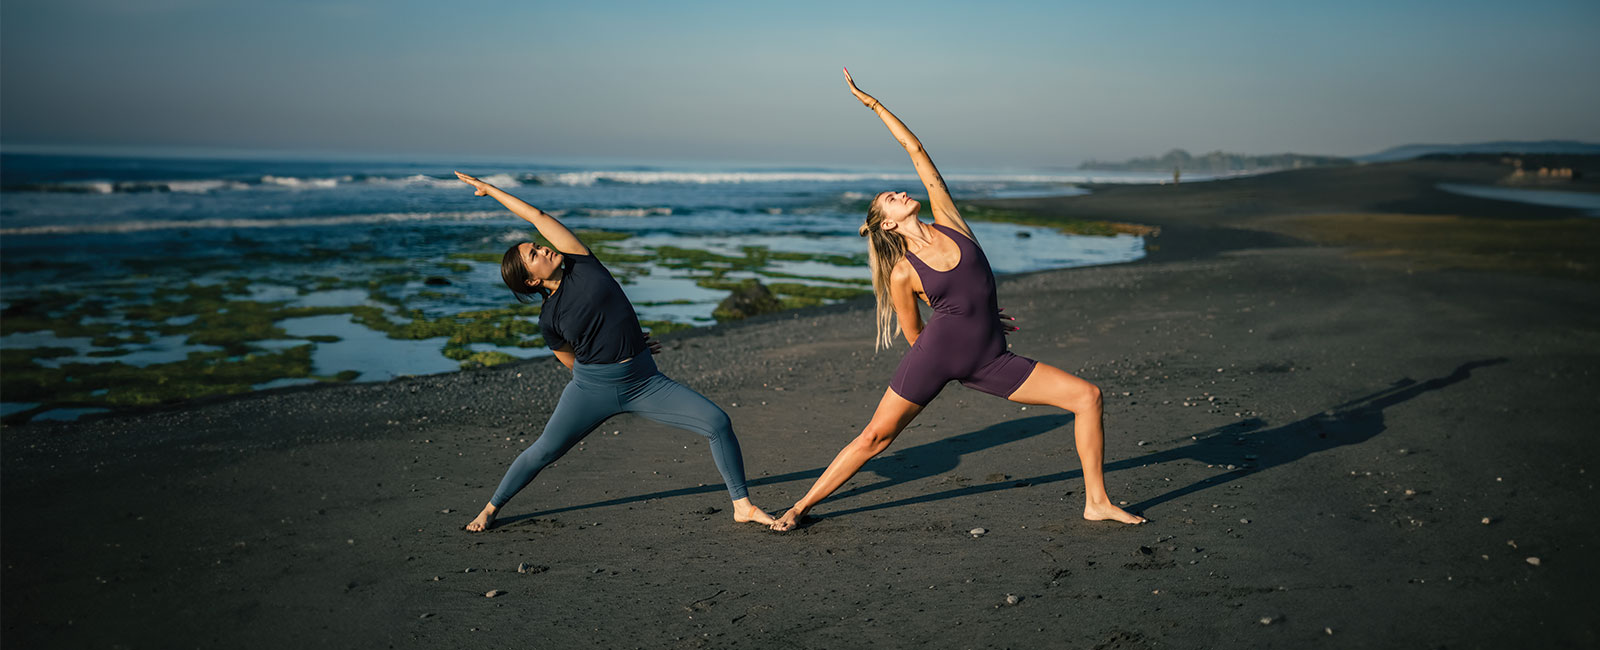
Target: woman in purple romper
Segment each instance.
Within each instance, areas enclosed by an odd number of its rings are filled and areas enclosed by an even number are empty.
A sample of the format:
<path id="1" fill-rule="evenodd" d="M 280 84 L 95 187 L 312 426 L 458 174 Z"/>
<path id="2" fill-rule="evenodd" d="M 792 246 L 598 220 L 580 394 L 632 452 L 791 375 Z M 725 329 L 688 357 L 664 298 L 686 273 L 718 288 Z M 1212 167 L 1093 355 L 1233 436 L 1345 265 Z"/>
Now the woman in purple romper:
<path id="1" fill-rule="evenodd" d="M 909 154 L 928 195 L 935 223 L 929 224 L 917 219 L 921 204 L 903 192 L 882 192 L 873 199 L 860 234 L 870 239 L 869 256 L 877 302 L 878 347 L 888 347 L 893 338 L 895 320 L 911 347 L 903 358 L 870 423 L 833 460 L 808 493 L 771 526 L 780 532 L 794 528 L 811 508 L 841 487 L 871 458 L 884 451 L 950 380 L 1022 404 L 1055 406 L 1073 412 L 1076 445 L 1085 481 L 1085 519 L 1138 524 L 1145 520 L 1114 505 L 1105 491 L 1102 467 L 1103 443 L 1101 390 L 1092 383 L 1054 367 L 1008 352 L 1004 327 L 998 317 L 995 283 L 988 261 L 953 202 L 941 176 L 913 133 L 878 101 L 857 88 L 846 69 L 845 77 L 854 96 L 878 115 Z M 920 298 L 936 312 L 924 325 L 916 302 Z"/>

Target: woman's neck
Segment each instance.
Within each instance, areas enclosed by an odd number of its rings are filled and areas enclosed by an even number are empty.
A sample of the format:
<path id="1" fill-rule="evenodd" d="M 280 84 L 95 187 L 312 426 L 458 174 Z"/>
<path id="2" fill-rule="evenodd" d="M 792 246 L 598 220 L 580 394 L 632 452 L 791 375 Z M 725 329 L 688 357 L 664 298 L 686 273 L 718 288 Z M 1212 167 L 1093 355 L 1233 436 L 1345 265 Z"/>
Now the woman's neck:
<path id="1" fill-rule="evenodd" d="M 549 292 L 552 296 L 560 287 L 564 279 L 564 268 L 558 266 L 553 272 L 551 276 L 543 281 L 543 285 L 549 288 Z"/>
<path id="2" fill-rule="evenodd" d="M 930 226 L 919 219 L 913 219 L 911 224 L 902 229 L 902 236 L 907 240 L 908 250 L 915 253 L 932 244 L 933 232 Z"/>

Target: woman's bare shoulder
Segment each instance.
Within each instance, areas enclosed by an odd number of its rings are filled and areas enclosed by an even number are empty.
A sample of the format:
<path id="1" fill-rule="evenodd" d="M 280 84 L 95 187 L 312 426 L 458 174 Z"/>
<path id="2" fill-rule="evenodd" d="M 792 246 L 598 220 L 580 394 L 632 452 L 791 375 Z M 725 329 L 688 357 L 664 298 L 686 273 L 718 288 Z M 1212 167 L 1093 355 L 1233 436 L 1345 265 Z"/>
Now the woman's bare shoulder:
<path id="1" fill-rule="evenodd" d="M 896 264 L 891 271 L 891 280 L 897 282 L 901 282 L 909 280 L 915 277 L 915 270 L 908 257 L 902 257 Z"/>

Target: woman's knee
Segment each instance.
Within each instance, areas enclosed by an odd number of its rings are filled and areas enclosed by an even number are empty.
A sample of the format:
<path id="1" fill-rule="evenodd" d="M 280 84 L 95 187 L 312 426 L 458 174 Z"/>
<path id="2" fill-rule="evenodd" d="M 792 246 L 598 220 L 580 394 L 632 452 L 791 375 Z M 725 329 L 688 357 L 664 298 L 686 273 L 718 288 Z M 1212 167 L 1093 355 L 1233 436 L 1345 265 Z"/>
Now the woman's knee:
<path id="1" fill-rule="evenodd" d="M 722 409 L 715 409 L 714 413 L 708 412 L 701 419 L 701 425 L 696 428 L 698 433 L 713 440 L 734 437 L 733 429 L 730 417 Z"/>
<path id="2" fill-rule="evenodd" d="M 867 426 L 858 436 L 854 443 L 859 449 L 866 451 L 875 456 L 888 448 L 900 432 L 891 427 L 879 425 L 874 423 Z"/>
<path id="3" fill-rule="evenodd" d="M 565 450 L 555 445 L 541 445 L 536 442 L 525 450 L 515 459 L 514 464 L 522 468 L 531 468 L 535 470 L 540 470 L 559 459 L 564 454 Z"/>
<path id="4" fill-rule="evenodd" d="M 656 420 L 694 433 L 708 439 L 713 445 L 721 441 L 735 439 L 731 420 L 725 412 L 718 409 L 714 412 L 708 411 L 684 418 L 660 419 Z"/>
<path id="5" fill-rule="evenodd" d="M 1063 403 L 1059 406 L 1075 413 L 1096 412 L 1102 408 L 1103 404 L 1102 391 L 1097 385 L 1089 382 L 1084 382 L 1080 388 L 1070 391 L 1070 394 L 1063 396 Z"/>

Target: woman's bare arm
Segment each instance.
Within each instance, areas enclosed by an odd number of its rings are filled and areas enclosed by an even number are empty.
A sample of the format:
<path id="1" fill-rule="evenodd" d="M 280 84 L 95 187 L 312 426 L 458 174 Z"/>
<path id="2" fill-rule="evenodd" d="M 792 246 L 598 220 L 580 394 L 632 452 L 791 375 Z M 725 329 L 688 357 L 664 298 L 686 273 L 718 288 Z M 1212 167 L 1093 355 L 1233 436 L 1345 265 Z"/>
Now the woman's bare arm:
<path id="1" fill-rule="evenodd" d="M 474 187 L 478 196 L 490 196 L 521 218 L 531 223 L 545 239 L 549 241 L 552 247 L 563 253 L 588 255 L 592 253 L 567 227 L 552 216 L 512 195 L 476 178 L 456 171 L 458 178 Z"/>
<path id="2" fill-rule="evenodd" d="M 574 368 L 575 356 L 574 349 L 569 345 L 552 350 L 556 359 L 570 370 Z"/>
<path id="3" fill-rule="evenodd" d="M 909 345 L 914 344 L 924 327 L 921 317 L 912 283 L 914 271 L 908 262 L 903 259 L 892 271 L 890 285 L 890 297 L 902 333 Z"/>
<path id="4" fill-rule="evenodd" d="M 920 179 L 928 193 L 931 210 L 936 223 L 958 230 L 976 241 L 970 228 L 959 213 L 939 172 L 920 142 L 907 126 L 877 100 L 857 87 L 847 69 L 844 72 L 850 90 L 854 96 L 875 113 L 882 120 L 909 155 Z"/>

